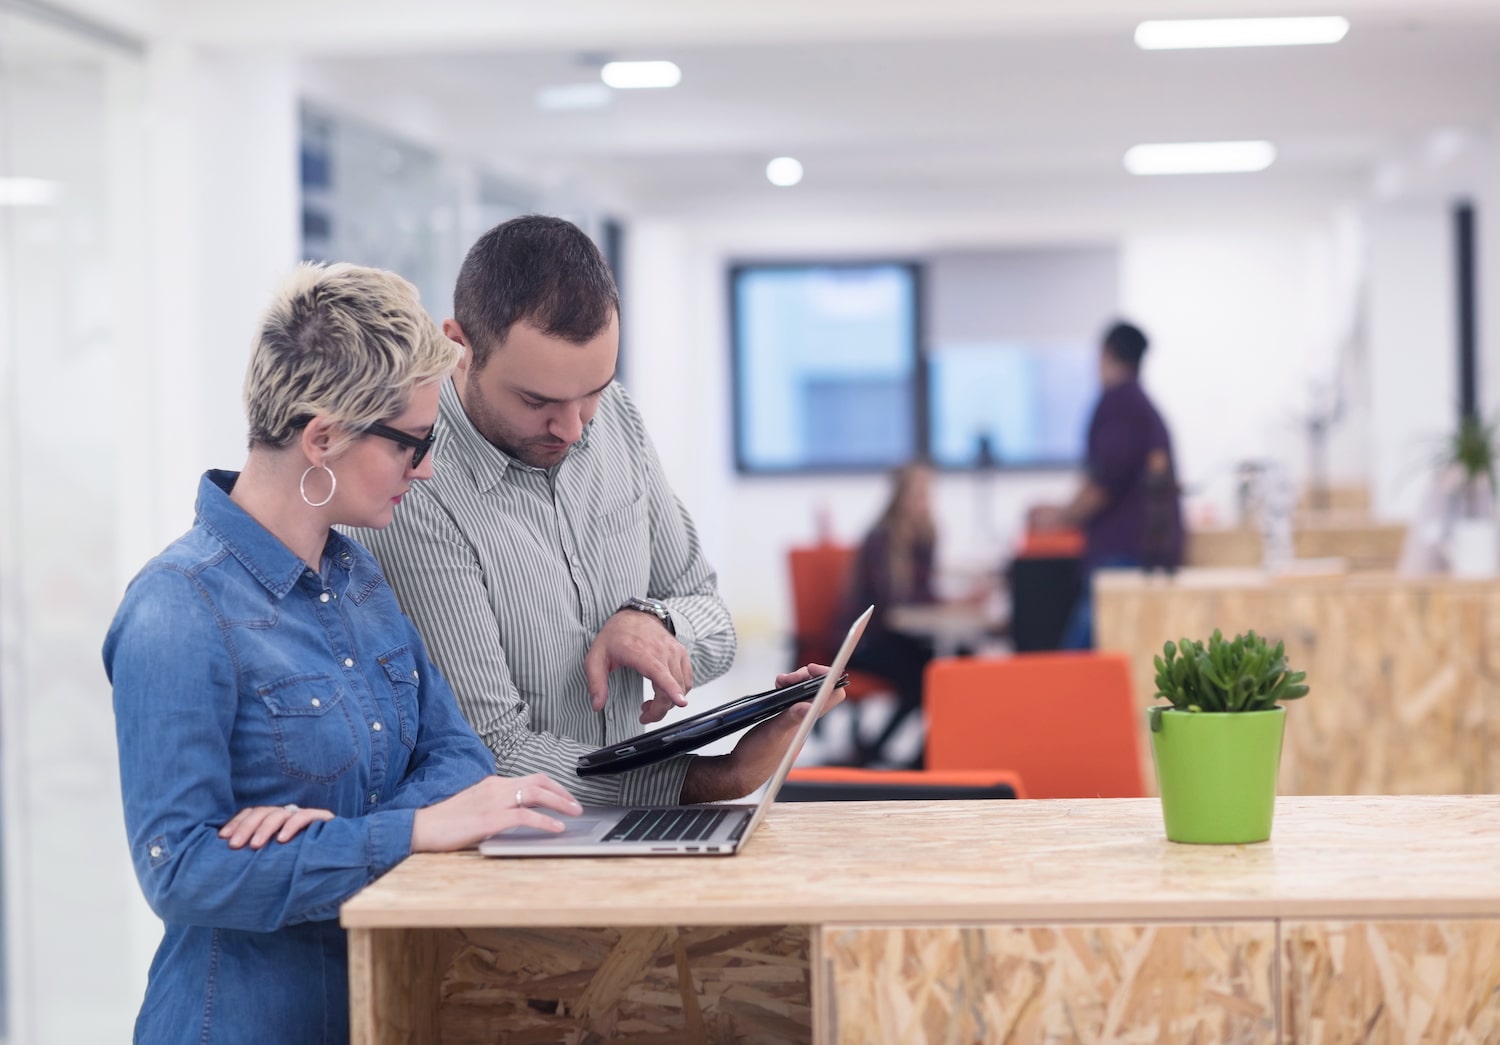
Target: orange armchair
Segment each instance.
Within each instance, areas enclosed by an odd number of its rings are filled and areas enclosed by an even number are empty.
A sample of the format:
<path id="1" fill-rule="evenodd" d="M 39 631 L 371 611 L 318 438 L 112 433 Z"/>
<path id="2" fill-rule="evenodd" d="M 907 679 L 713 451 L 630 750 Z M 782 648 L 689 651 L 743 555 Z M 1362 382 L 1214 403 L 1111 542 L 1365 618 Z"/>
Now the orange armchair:
<path id="1" fill-rule="evenodd" d="M 930 771 L 1005 769 L 1020 773 L 1032 798 L 1139 797 L 1145 794 L 1127 657 L 1111 653 L 1039 653 L 1000 658 L 959 658 L 938 660 L 929 665 L 925 680 L 924 707 L 927 720 L 926 765 Z"/>

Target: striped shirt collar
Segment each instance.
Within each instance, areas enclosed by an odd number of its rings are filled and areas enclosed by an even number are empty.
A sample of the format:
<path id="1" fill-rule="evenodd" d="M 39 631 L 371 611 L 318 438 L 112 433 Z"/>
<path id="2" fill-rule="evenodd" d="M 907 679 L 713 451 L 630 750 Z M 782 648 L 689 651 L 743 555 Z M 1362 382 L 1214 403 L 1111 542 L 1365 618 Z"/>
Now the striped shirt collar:
<path id="1" fill-rule="evenodd" d="M 469 473 L 477 490 L 488 491 L 502 482 L 512 467 L 524 472 L 545 472 L 549 470 L 528 465 L 494 446 L 475 427 L 464 409 L 455 387 L 456 376 L 442 382 L 440 390 L 440 420 L 439 443 L 435 453 L 438 469 L 446 463 L 462 463 Z M 559 467 L 576 453 L 587 449 L 593 425 L 592 418 L 585 427 L 579 440 L 570 447 Z"/>

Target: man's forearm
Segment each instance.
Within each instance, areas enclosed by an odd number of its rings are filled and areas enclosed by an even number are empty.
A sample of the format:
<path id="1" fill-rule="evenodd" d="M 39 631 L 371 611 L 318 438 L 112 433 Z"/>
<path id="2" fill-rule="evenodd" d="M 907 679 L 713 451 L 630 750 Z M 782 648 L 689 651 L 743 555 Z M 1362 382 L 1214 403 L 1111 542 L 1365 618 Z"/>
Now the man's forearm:
<path id="1" fill-rule="evenodd" d="M 742 798 L 755 788 L 744 786 L 731 756 L 725 755 L 710 756 L 695 756 L 690 764 L 682 787 L 681 802 L 688 804 L 722 801 Z"/>

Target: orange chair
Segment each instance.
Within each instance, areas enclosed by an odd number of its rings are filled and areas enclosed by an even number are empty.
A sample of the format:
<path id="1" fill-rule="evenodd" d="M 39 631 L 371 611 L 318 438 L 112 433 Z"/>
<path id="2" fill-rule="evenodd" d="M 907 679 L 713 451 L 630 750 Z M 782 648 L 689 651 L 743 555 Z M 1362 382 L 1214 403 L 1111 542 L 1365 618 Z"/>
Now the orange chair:
<path id="1" fill-rule="evenodd" d="M 1018 773 L 1000 770 L 978 770 L 938 772 L 926 770 L 883 770 L 822 766 L 793 768 L 777 797 L 778 801 L 915 800 L 989 799 L 1025 798 L 1026 792 Z"/>
<path id="2" fill-rule="evenodd" d="M 926 767 L 938 771 L 1001 768 L 1019 773 L 1032 798 L 1137 797 L 1145 795 L 1137 736 L 1137 714 L 1132 701 L 1128 659 L 1117 653 L 1026 653 L 1006 658 L 960 658 L 935 660 L 925 675 L 924 708 L 927 721 Z"/>
<path id="3" fill-rule="evenodd" d="M 831 641 L 834 619 L 845 594 L 856 551 L 852 546 L 827 543 L 812 546 L 792 548 L 788 553 L 794 614 L 794 647 L 792 666 L 799 667 L 808 663 L 830 664 L 836 650 Z M 854 671 L 846 688 L 846 701 L 855 701 L 878 692 L 889 692 L 892 688 L 888 682 L 875 675 Z"/>
<path id="4" fill-rule="evenodd" d="M 1024 536 L 1016 557 L 1027 558 L 1075 558 L 1082 555 L 1085 545 L 1085 537 L 1081 531 L 1071 529 L 1052 531 L 1028 531 Z"/>

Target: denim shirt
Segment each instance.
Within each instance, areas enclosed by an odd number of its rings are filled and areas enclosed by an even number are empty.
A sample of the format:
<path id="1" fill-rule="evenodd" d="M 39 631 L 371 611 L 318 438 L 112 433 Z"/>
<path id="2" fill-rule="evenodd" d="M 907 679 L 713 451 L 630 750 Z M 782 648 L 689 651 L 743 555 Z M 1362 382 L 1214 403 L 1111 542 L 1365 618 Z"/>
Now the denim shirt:
<path id="1" fill-rule="evenodd" d="M 448 685 L 428 660 L 420 638 L 399 607 L 374 558 L 360 545 L 330 531 L 319 573 L 315 572 L 229 498 L 237 473 L 211 471 L 201 480 L 194 527 L 144 568 L 129 585 L 103 646 L 113 693 L 126 825 L 134 868 L 146 898 L 165 925 L 136 1027 L 136 1041 L 155 1043 L 330 1043 L 348 1040 L 347 941 L 336 919 L 341 904 L 409 854 L 414 812 L 493 774 L 493 758 L 460 714 Z M 217 830 L 244 806 L 289 804 L 332 810 L 335 819 L 315 823 L 288 842 L 232 851 Z"/>

